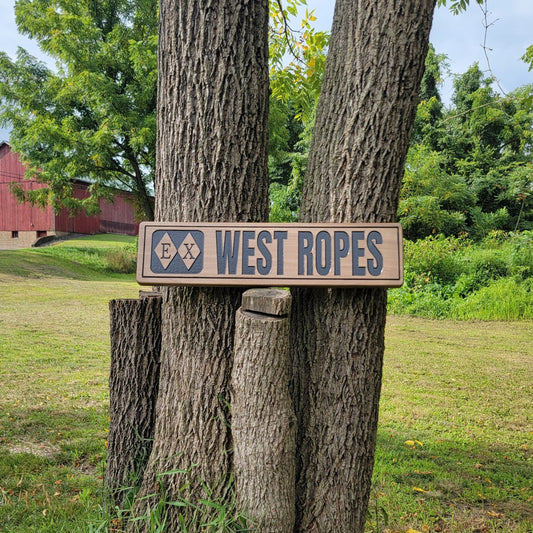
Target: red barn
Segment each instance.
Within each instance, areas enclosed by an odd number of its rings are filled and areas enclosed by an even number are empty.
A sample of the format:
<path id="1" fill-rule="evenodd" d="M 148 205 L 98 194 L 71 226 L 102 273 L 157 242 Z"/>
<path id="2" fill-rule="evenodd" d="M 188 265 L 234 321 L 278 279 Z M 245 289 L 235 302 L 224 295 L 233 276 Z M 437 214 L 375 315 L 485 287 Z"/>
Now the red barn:
<path id="1" fill-rule="evenodd" d="M 18 248 L 31 246 L 37 239 L 46 236 L 55 235 L 59 236 L 71 233 L 93 234 L 100 233 L 111 233 L 129 235 L 137 235 L 139 223 L 135 219 L 134 196 L 126 192 L 121 192 L 115 196 L 113 203 L 100 199 L 100 214 L 93 216 L 82 214 L 70 217 L 67 210 L 54 211 L 53 207 L 42 208 L 25 203 L 20 203 L 10 190 L 11 183 L 19 183 L 26 191 L 44 186 L 35 180 L 27 180 L 23 178 L 25 169 L 16 153 L 12 151 L 7 142 L 0 142 L 0 249 Z M 76 179 L 73 183 L 74 197 L 82 199 L 89 196 L 89 183 Z"/>

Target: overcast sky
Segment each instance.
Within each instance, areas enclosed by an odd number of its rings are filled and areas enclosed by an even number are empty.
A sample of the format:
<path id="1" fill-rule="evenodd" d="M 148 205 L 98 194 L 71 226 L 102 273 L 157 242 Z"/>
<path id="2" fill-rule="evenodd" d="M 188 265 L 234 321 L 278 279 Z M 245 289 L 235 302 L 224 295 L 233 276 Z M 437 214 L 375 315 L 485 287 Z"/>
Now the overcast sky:
<path id="1" fill-rule="evenodd" d="M 520 86 L 533 82 L 533 72 L 528 72 L 527 65 L 520 60 L 527 47 L 533 44 L 533 0 L 488 0 L 489 12 L 488 17 L 489 27 L 487 35 L 487 50 L 493 73 L 497 77 L 504 91 L 510 91 Z M 453 74 L 463 74 L 471 64 L 477 61 L 483 71 L 489 71 L 482 46 L 485 32 L 483 13 L 475 1 L 471 0 L 471 4 L 465 13 L 455 16 L 451 14 L 447 8 L 438 9 L 435 16 L 431 36 L 431 40 L 437 52 L 446 54 L 449 59 L 451 73 L 440 90 L 445 103 L 449 103 L 452 87 Z M 40 57 L 40 52 L 35 43 L 18 34 L 14 19 L 13 0 L 0 0 L 0 5 L 5 9 L 0 22 L 0 49 L 14 59 L 18 45 Z M 333 13 L 334 0 L 308 0 L 309 10 L 315 9 L 317 17 L 316 27 L 322 29 L 330 29 Z M 8 131 L 0 129 L 0 140 L 8 140 Z"/>

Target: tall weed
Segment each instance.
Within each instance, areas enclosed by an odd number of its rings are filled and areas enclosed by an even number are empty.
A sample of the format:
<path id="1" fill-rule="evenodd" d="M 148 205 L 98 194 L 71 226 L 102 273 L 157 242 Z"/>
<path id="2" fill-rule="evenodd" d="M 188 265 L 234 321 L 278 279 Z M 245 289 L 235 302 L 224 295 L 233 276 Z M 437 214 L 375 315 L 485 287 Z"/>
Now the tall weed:
<path id="1" fill-rule="evenodd" d="M 139 523 L 143 524 L 142 530 L 152 533 L 163 533 L 168 531 L 169 513 L 174 513 L 173 519 L 179 523 L 179 529 L 175 532 L 186 533 L 191 532 L 220 533 L 244 533 L 254 530 L 258 524 L 239 509 L 235 496 L 234 479 L 230 474 L 223 492 L 228 497 L 224 500 L 203 481 L 204 497 L 196 501 L 192 501 L 189 492 L 189 483 L 185 483 L 171 500 L 165 489 L 164 477 L 176 474 L 185 475 L 188 479 L 193 475 L 192 468 L 184 469 L 178 469 L 158 474 L 157 481 L 158 492 L 141 497 L 140 500 L 150 500 L 147 512 L 144 516 L 133 516 L 134 500 L 130 500 L 129 508 L 117 510 L 123 525 Z"/>
<path id="2" fill-rule="evenodd" d="M 135 273 L 136 269 L 136 245 L 129 245 L 122 248 L 112 249 L 106 253 L 106 258 L 109 270 L 114 273 L 129 274 Z"/>
<path id="3" fill-rule="evenodd" d="M 464 299 L 454 300 L 454 304 L 451 308 L 450 318 L 463 320 L 467 319 L 490 320 L 510 320 L 533 319 L 533 293 L 531 289 L 531 283 L 519 283 L 513 278 L 504 278 L 495 281 Z"/>

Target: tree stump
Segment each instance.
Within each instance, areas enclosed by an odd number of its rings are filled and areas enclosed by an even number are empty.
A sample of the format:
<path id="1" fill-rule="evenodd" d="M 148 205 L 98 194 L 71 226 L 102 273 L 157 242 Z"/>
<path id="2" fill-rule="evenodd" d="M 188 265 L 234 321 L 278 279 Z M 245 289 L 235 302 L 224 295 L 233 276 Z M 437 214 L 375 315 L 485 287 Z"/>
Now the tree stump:
<path id="1" fill-rule="evenodd" d="M 158 393 L 161 343 L 161 296 L 156 293 L 141 293 L 141 299 L 122 299 L 110 301 L 111 364 L 109 381 L 110 395 L 110 420 L 108 440 L 108 455 L 105 482 L 113 500 L 119 506 L 123 505 L 127 494 L 126 488 L 140 485 L 144 469 L 152 447 L 155 417 L 155 405 Z"/>
<path id="2" fill-rule="evenodd" d="M 291 298 L 289 291 L 270 289 L 252 289 L 243 294 L 242 305 L 236 315 L 235 351 L 232 375 L 232 431 L 234 446 L 234 464 L 237 502 L 247 515 L 257 521 L 258 525 L 253 531 L 264 533 L 289 533 L 293 531 L 295 516 L 295 456 L 296 422 L 291 398 L 289 394 L 289 317 Z"/>

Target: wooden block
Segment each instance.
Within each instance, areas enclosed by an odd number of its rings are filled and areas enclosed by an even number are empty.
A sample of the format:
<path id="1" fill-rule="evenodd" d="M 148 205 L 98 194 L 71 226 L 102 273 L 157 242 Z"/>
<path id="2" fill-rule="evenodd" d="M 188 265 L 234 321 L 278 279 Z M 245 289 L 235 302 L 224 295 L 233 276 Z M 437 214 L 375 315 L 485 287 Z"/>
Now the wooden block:
<path id="1" fill-rule="evenodd" d="M 242 309 L 246 311 L 250 311 L 269 315 L 280 316 L 285 316 L 289 314 L 291 305 L 292 298 L 290 292 L 286 290 L 270 288 L 255 288 L 244 291 L 242 298 Z"/>

